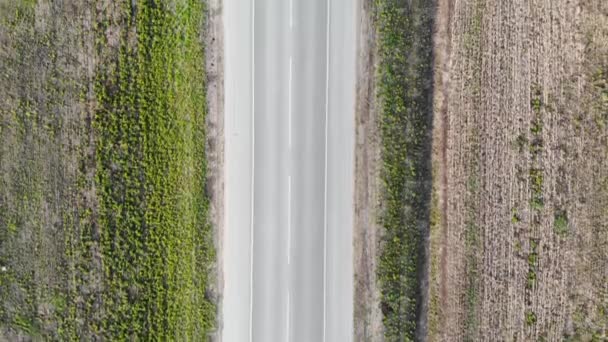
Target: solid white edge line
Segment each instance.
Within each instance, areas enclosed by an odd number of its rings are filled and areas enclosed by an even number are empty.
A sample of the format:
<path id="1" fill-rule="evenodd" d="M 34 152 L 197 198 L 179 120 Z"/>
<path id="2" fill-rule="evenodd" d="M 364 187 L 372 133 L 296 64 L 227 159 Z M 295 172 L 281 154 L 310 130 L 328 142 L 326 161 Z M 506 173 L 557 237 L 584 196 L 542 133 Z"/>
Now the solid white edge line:
<path id="1" fill-rule="evenodd" d="M 252 139 L 251 148 L 251 203 L 250 242 L 250 274 L 249 323 L 249 341 L 253 342 L 253 275 L 254 253 L 254 192 L 255 170 L 255 0 L 252 0 L 251 7 L 251 85 L 252 89 L 251 100 L 251 123 L 251 141 Z"/>
<path id="2" fill-rule="evenodd" d="M 326 97 L 325 106 L 325 160 L 324 173 L 325 171 L 324 180 L 324 234 L 323 241 L 324 247 L 323 251 L 324 253 L 323 257 L 324 261 L 323 266 L 324 273 L 323 278 L 323 342 L 327 341 L 326 340 L 327 316 L 327 292 L 326 294 L 327 286 L 327 184 L 328 164 L 327 166 L 328 158 L 328 122 L 329 100 L 329 78 L 330 56 L 330 22 L 331 0 L 327 0 L 326 37 L 326 86 L 325 93 Z"/>
<path id="3" fill-rule="evenodd" d="M 288 140 L 289 150 L 291 153 L 292 143 L 292 71 L 292 64 L 293 60 L 290 53 L 289 62 L 289 71 L 288 94 Z M 287 263 L 290 267 L 291 259 L 291 174 L 288 177 L 288 221 L 287 244 Z M 291 317 L 290 312 L 290 303 L 289 280 L 288 276 L 287 293 L 286 330 L 286 341 L 290 342 L 290 321 Z M 293 28 L 293 0 L 289 0 L 289 20 L 290 32 Z"/>

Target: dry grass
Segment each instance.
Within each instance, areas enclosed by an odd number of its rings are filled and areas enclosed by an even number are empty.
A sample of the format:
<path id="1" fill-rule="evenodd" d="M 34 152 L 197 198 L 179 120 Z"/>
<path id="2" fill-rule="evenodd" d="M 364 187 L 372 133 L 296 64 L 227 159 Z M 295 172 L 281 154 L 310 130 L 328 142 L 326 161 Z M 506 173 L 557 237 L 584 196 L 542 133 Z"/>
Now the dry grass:
<path id="1" fill-rule="evenodd" d="M 435 40 L 436 62 L 434 177 L 435 224 L 431 226 L 430 322 L 429 340 L 599 340 L 606 339 L 608 302 L 608 148 L 606 70 L 608 63 L 608 5 L 602 1 L 533 1 L 529 3 L 475 0 L 466 2 L 440 1 Z"/>
<path id="2" fill-rule="evenodd" d="M 85 6 L 53 5 L 43 2 L 36 6 L 34 1 L 0 1 L 0 39 L 2 47 L 0 70 L 0 265 L 6 269 L 0 275 L 0 340 L 11 340 L 44 336 L 50 339 L 59 339 L 64 325 L 62 318 L 67 306 L 67 291 L 75 290 L 76 284 L 69 276 L 78 267 L 94 268 L 98 266 L 91 256 L 77 265 L 70 263 L 66 257 L 70 243 L 80 244 L 85 233 L 82 229 L 86 208 L 93 208 L 96 197 L 79 186 L 92 180 L 88 176 L 89 139 L 91 114 L 89 107 L 93 99 L 88 86 L 93 77 L 92 39 L 86 28 L 91 22 L 91 11 Z M 87 281 L 89 291 L 99 288 L 99 280 L 90 277 Z"/>

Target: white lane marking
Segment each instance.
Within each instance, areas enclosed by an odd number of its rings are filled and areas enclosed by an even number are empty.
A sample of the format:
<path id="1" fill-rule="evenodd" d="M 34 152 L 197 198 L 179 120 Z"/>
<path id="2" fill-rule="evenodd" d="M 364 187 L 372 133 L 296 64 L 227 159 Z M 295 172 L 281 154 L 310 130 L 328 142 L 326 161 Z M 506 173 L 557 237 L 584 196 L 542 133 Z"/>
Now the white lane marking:
<path id="1" fill-rule="evenodd" d="M 288 144 L 291 153 L 292 143 L 292 68 L 293 60 L 290 54 L 289 61 L 289 70 L 288 93 Z M 287 262 L 290 266 L 291 256 L 291 174 L 288 177 L 288 213 L 287 250 Z M 286 341 L 290 342 L 290 321 L 291 317 L 290 312 L 290 293 L 288 288 L 287 292 L 286 331 Z M 289 5 L 290 9 L 289 20 L 290 31 L 293 27 L 293 0 L 289 0 Z M 289 278 L 288 280 L 288 287 L 289 289 Z"/>
<path id="2" fill-rule="evenodd" d="M 324 180 L 324 215 L 323 258 L 323 273 L 324 271 L 323 280 L 323 342 L 326 342 L 327 314 L 327 296 L 326 292 L 327 288 L 327 196 L 328 150 L 327 146 L 328 138 L 328 122 L 329 100 L 329 77 L 330 55 L 329 46 L 330 48 L 330 20 L 331 0 L 327 0 L 326 37 L 326 86 L 325 93 L 326 97 L 325 102 L 325 160 L 324 173 L 325 171 Z"/>
<path id="3" fill-rule="evenodd" d="M 253 278 L 254 250 L 254 198 L 255 164 L 255 47 L 255 0 L 252 0 L 251 9 L 251 37 L 252 41 L 251 46 L 251 78 L 252 96 L 251 101 L 252 129 L 251 133 L 252 137 L 251 150 L 251 202 L 250 243 L 250 283 L 249 314 L 249 341 L 253 342 Z"/>
<path id="4" fill-rule="evenodd" d="M 288 289 L 287 294 L 287 302 L 286 321 L 286 339 L 284 340 L 289 341 L 290 339 L 290 294 Z"/>
<path id="5" fill-rule="evenodd" d="M 291 150 L 292 142 L 292 58 L 290 55 L 289 64 L 289 72 L 288 93 L 288 141 L 289 147 Z"/>
<path id="6" fill-rule="evenodd" d="M 289 175 L 288 178 L 288 202 L 287 217 L 288 225 L 287 223 L 288 228 L 287 235 L 287 262 L 289 266 L 290 264 L 291 252 L 291 175 Z"/>

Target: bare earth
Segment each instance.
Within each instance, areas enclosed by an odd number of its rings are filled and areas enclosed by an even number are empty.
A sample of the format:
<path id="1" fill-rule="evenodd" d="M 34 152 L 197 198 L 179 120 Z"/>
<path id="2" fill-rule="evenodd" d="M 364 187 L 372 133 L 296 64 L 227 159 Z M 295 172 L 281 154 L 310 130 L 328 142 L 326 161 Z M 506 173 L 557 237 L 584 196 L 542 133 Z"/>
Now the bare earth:
<path id="1" fill-rule="evenodd" d="M 222 341 L 222 304 L 223 274 L 222 269 L 223 261 L 223 245 L 222 241 L 224 222 L 224 93 L 223 85 L 224 77 L 222 2 L 221 0 L 207 0 L 206 28 L 204 36 L 205 52 L 205 68 L 207 75 L 207 99 L 208 113 L 207 118 L 206 151 L 208 164 L 207 177 L 207 191 L 210 198 L 210 215 L 214 230 L 214 236 L 216 255 L 216 267 L 214 276 L 216 277 L 213 288 L 218 310 L 216 325 L 216 334 L 212 337 L 212 341 Z"/>
<path id="2" fill-rule="evenodd" d="M 379 182 L 380 146 L 378 127 L 378 119 L 375 107 L 375 88 L 374 83 L 376 54 L 374 40 L 375 31 L 371 17 L 372 3 L 367 0 L 358 0 L 357 45 L 358 50 L 357 61 L 357 74 L 355 127 L 356 131 L 355 146 L 355 196 L 354 200 L 355 212 L 353 242 L 354 272 L 354 319 L 355 323 L 354 341 L 383 341 L 383 335 L 382 314 L 379 306 L 380 296 L 375 273 L 381 231 L 378 222 L 377 216 L 379 212 Z"/>
<path id="3" fill-rule="evenodd" d="M 58 321 L 56 317 L 65 304 L 57 294 L 66 291 L 72 293 L 78 290 L 96 293 L 101 286 L 98 276 L 83 278 L 79 289 L 73 277 L 66 284 L 64 276 L 76 267 L 77 254 L 63 264 L 61 260 L 66 251 L 67 231 L 80 238 L 82 233 L 72 219 L 79 208 L 90 207 L 92 215 L 88 219 L 94 221 L 96 216 L 96 195 L 91 191 L 76 191 L 78 180 L 90 185 L 93 179 L 92 168 L 94 157 L 90 139 L 92 114 L 95 106 L 92 84 L 96 62 L 93 56 L 94 37 L 92 33 L 93 6 L 84 1 L 81 7 L 43 1 L 30 6 L 22 2 L 0 0 L 0 72 L 2 80 L 0 84 L 0 264 L 2 268 L 0 272 L 0 341 L 29 341 L 34 334 L 57 337 L 57 331 L 69 323 Z M 77 297 L 75 315 L 86 315 L 93 323 L 100 318 L 100 310 L 88 311 L 81 297 Z M 101 267 L 97 244 L 91 244 L 91 258 L 78 265 L 96 270 Z M 70 241 L 75 246 L 82 242 L 78 237 Z M 83 336 L 95 336 L 89 331 L 82 331 Z M 18 20 L 16 13 L 26 14 Z M 32 317 L 38 318 L 34 325 Z"/>
<path id="4" fill-rule="evenodd" d="M 605 339 L 608 326 L 608 164 L 608 114 L 606 89 L 608 45 L 608 3 L 599 0 L 507 2 L 477 0 L 465 2 L 440 1 L 435 42 L 436 54 L 434 156 L 434 213 L 439 216 L 431 228 L 431 285 L 429 339 L 443 341 L 463 340 L 552 341 L 566 339 L 587 341 Z"/>

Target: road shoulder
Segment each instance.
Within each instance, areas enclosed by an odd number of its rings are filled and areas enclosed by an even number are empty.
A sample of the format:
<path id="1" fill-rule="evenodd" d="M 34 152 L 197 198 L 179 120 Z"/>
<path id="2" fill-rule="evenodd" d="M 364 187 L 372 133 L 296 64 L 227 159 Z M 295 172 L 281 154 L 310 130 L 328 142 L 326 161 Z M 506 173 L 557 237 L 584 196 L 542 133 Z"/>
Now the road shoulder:
<path id="1" fill-rule="evenodd" d="M 216 264 L 212 276 L 214 281 L 211 283 L 213 296 L 217 305 L 216 332 L 211 341 L 222 341 L 221 331 L 223 326 L 222 315 L 222 301 L 223 295 L 222 290 L 224 286 L 223 265 L 224 197 L 224 89 L 224 59 L 223 52 L 224 44 L 223 21 L 223 9 L 221 0 L 207 0 L 204 42 L 205 52 L 207 100 L 208 114 L 206 120 L 207 127 L 206 144 L 206 153 L 208 162 L 207 179 L 207 188 L 210 198 L 210 218 L 214 228 L 213 237 L 216 253 Z"/>
<path id="2" fill-rule="evenodd" d="M 353 238 L 354 286 L 354 341 L 383 341 L 383 334 L 382 315 L 379 307 L 380 299 L 380 293 L 377 285 L 376 268 L 380 228 L 376 219 L 379 206 L 378 202 L 380 150 L 377 113 L 375 107 L 375 86 L 374 75 L 376 56 L 374 30 L 371 13 L 372 7 L 372 2 L 368 0 L 359 0 L 357 11 L 357 57 L 355 130 L 356 128 L 355 145 L 354 229 Z"/>

